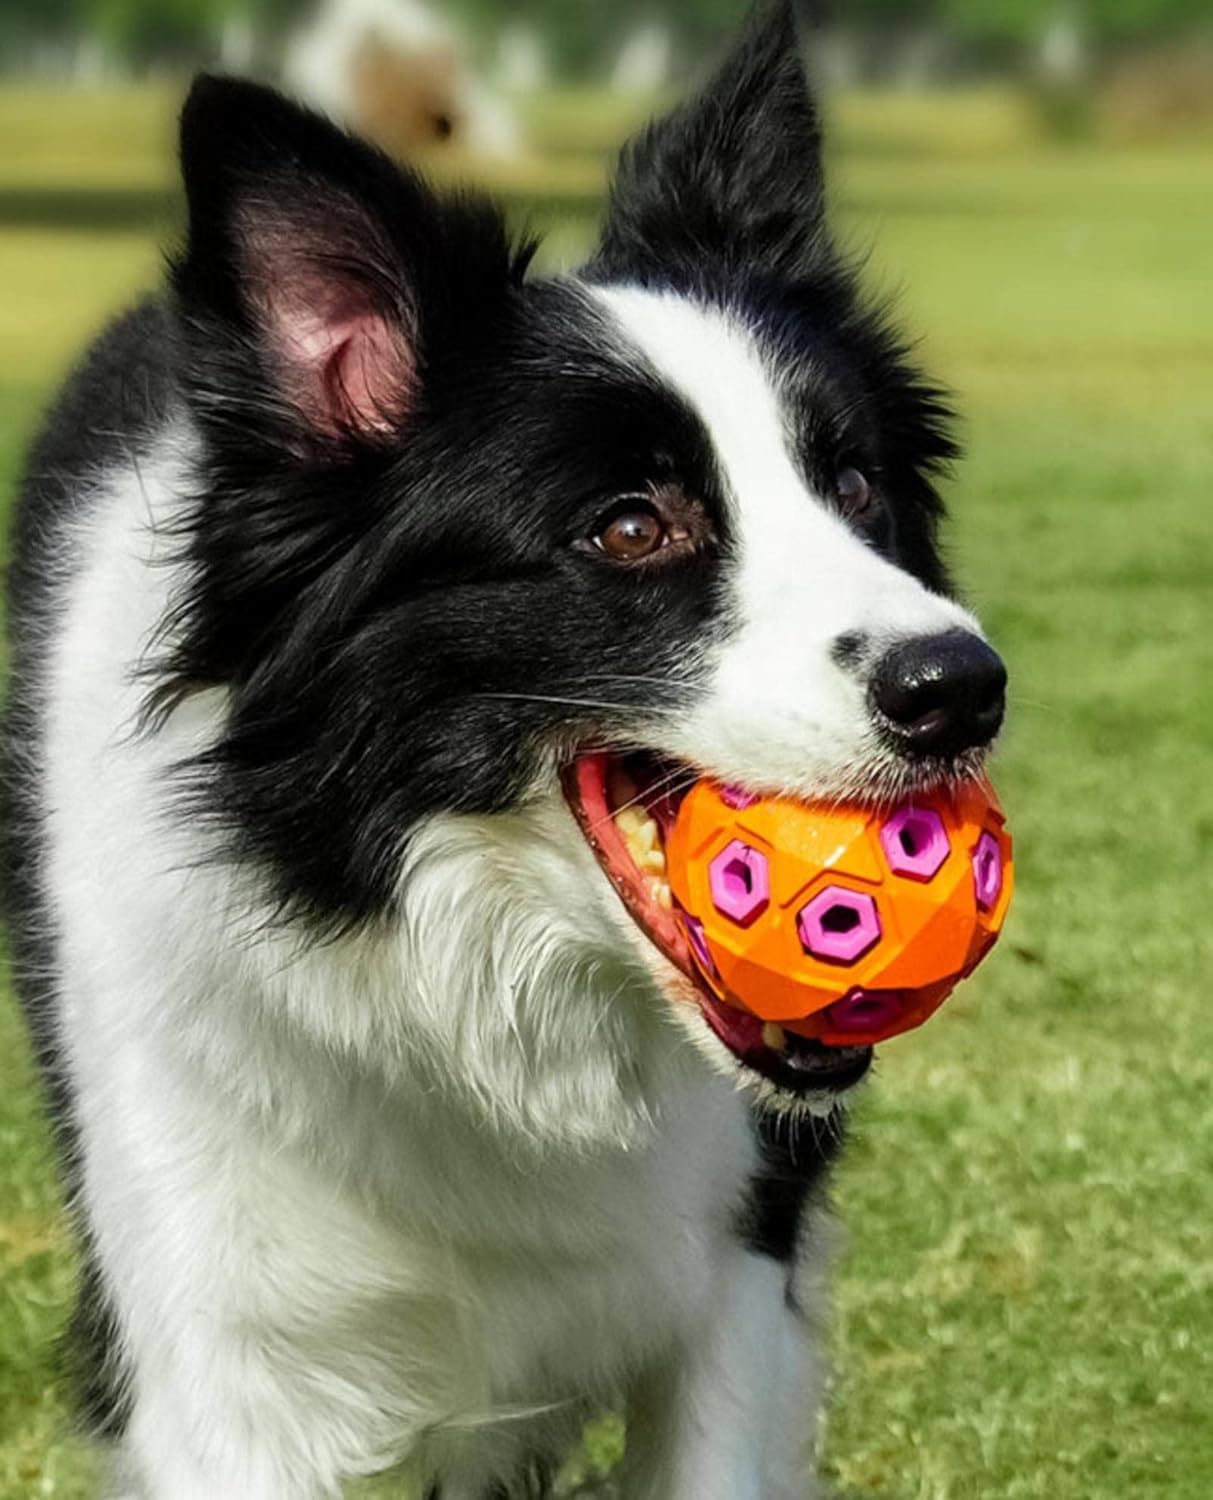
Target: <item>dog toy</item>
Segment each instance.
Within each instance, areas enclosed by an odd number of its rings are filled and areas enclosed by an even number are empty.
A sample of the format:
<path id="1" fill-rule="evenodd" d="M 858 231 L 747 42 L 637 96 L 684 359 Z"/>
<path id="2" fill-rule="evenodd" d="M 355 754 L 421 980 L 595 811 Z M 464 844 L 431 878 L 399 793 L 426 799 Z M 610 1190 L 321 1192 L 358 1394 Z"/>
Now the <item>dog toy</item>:
<path id="1" fill-rule="evenodd" d="M 779 1028 L 834 1046 L 870 1045 L 922 1025 L 985 957 L 1002 929 L 1013 889 L 1012 844 L 991 785 L 973 781 L 950 793 L 915 799 L 884 813 L 756 797 L 704 780 L 684 798 L 667 843 L 668 876 L 676 912 L 697 971 L 717 999 Z"/>

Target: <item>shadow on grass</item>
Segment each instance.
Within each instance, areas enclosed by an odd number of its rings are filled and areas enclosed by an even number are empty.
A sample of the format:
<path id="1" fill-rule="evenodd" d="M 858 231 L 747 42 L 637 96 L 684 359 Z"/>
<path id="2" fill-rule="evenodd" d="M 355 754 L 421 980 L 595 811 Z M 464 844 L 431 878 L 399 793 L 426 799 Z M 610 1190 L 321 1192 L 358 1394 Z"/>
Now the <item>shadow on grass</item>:
<path id="1" fill-rule="evenodd" d="M 175 228 L 184 220 L 183 197 L 177 188 L 98 188 L 74 187 L 0 187 L 0 228 L 32 228 L 69 231 L 143 232 Z M 554 196 L 499 187 L 492 192 L 509 210 L 539 222 L 568 224 L 569 219 L 596 218 L 602 199 L 597 192 L 568 192 Z"/>
<path id="2" fill-rule="evenodd" d="M 0 187 L 0 229 L 32 229 L 69 232 L 147 232 L 162 237 L 180 228 L 184 218 L 184 201 L 178 188 L 99 188 L 73 187 Z M 568 191 L 554 195 L 496 185 L 491 193 L 513 217 L 543 233 L 557 225 L 567 232 L 571 226 L 582 225 L 588 230 L 598 221 L 603 201 L 599 191 Z M 998 212 L 1000 204 L 979 194 L 940 193 L 931 198 L 909 190 L 902 194 L 891 192 L 876 196 L 843 192 L 837 196 L 841 210 L 858 217 L 872 217 L 891 212 L 926 217 L 945 215 L 980 219 Z"/>
<path id="3" fill-rule="evenodd" d="M 0 189 L 0 227 L 54 229 L 84 231 L 139 231 L 178 223 L 182 215 L 181 199 L 176 190 L 132 188 L 113 189 L 21 187 Z"/>

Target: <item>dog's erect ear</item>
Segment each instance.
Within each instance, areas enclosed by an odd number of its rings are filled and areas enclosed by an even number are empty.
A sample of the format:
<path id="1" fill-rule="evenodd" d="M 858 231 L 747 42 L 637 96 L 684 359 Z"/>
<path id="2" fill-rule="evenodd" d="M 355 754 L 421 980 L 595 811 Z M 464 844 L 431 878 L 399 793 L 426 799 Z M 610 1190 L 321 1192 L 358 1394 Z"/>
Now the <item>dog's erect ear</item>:
<path id="1" fill-rule="evenodd" d="M 427 362 L 453 322 L 489 316 L 515 276 L 505 232 L 497 213 L 480 201 L 441 201 L 379 152 L 268 89 L 237 80 L 203 77 L 194 84 L 181 118 L 181 159 L 189 209 L 188 239 L 173 276 L 190 352 L 185 380 L 195 386 L 203 414 L 236 405 L 262 428 L 290 428 L 290 445 L 383 444 L 408 427 L 425 379 Z"/>
<path id="2" fill-rule="evenodd" d="M 739 40 L 702 93 L 652 126 L 626 146 L 619 163 L 602 241 L 587 273 L 604 279 L 669 280 L 682 267 L 798 274 L 812 261 L 825 236 L 820 128 L 802 53 L 793 0 L 759 0 Z"/>

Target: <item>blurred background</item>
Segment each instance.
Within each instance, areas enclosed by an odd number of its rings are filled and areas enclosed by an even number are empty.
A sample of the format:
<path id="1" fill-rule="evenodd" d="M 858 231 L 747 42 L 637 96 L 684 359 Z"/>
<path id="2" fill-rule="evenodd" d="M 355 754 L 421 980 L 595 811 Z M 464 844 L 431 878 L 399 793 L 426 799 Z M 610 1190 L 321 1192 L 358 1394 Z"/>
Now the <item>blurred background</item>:
<path id="1" fill-rule="evenodd" d="M 1012 666 L 1014 715 L 997 774 L 1019 843 L 1020 898 L 1001 952 L 926 1031 L 891 1044 L 856 1114 L 855 1141 L 836 1188 L 842 1219 L 824 1469 L 837 1496 L 914 1500 L 1207 1500 L 1213 1493 L 1213 1187 L 1213 779 L 1208 772 L 1213 710 L 1213 30 L 1207 0 L 839 0 L 820 6 L 812 56 L 826 98 L 835 212 L 878 292 L 897 292 L 926 362 L 956 391 L 970 454 L 950 488 L 956 570 Z M 155 280 L 181 213 L 172 159 L 173 118 L 189 72 L 201 64 L 276 80 L 446 180 L 473 178 L 496 189 L 519 222 L 545 232 L 544 266 L 570 266 L 591 244 L 612 153 L 626 132 L 699 73 L 742 15 L 740 0 L 120 0 L 4 0 L 0 13 L 0 507 L 9 503 L 27 438 L 64 368 L 108 315 Z M 0 991 L 0 1498 L 90 1495 L 91 1458 L 70 1436 L 56 1385 L 52 1344 L 69 1304 L 74 1267 L 34 1081 L 15 1009 Z M 578 1482 L 598 1493 L 622 1436 L 609 1420 L 591 1433 Z"/>

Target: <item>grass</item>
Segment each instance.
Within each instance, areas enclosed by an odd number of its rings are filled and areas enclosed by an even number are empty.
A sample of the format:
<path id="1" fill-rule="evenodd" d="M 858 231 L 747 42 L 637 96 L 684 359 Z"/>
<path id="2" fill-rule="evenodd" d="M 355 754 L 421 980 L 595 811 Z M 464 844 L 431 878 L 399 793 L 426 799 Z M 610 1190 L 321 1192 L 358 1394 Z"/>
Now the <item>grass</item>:
<path id="1" fill-rule="evenodd" d="M 838 197 L 855 243 L 873 249 L 875 283 L 899 287 L 930 362 L 960 393 L 972 455 L 953 488 L 958 570 L 1012 664 L 1016 704 L 998 776 L 1018 838 L 1021 895 L 1001 953 L 928 1029 L 885 1048 L 879 1079 L 864 1097 L 836 1197 L 848 1233 L 838 1267 L 826 1472 L 845 1500 L 1207 1500 L 1213 1489 L 1207 1406 L 1213 1383 L 1213 1261 L 1207 1251 L 1213 1140 L 1213 1009 L 1207 1005 L 1213 816 L 1206 747 L 1213 716 L 1213 632 L 1208 631 L 1213 309 L 1206 287 L 1213 226 L 1213 154 L 1181 147 L 1151 152 L 1051 149 L 1034 142 L 1005 98 L 974 96 L 950 101 L 846 100 L 839 109 Z M 88 1457 L 67 1439 L 48 1350 L 67 1306 L 72 1271 L 48 1149 L 19 1026 L 0 1006 L 0 1498 L 84 1496 Z M 156 249 L 147 230 L 54 229 L 33 223 L 0 229 L 0 477 L 6 484 L 34 415 L 71 352 L 111 308 L 155 273 Z M 129 163 L 105 184 L 164 187 L 148 166 L 161 99 L 129 100 L 91 161 L 78 161 L 80 131 L 60 128 L 25 181 L 79 189 L 109 156 Z M 536 111 L 537 124 L 591 183 L 613 120 L 601 102 L 571 120 L 576 101 L 553 99 Z M 0 96 L 0 136 L 26 129 L 37 100 Z M 589 189 L 580 217 L 560 231 L 557 256 L 585 239 Z"/>

